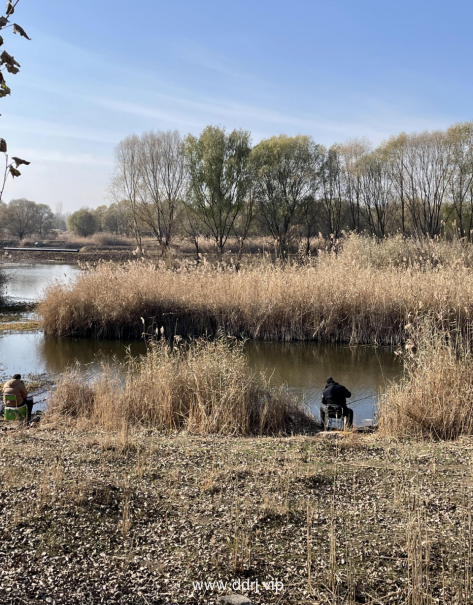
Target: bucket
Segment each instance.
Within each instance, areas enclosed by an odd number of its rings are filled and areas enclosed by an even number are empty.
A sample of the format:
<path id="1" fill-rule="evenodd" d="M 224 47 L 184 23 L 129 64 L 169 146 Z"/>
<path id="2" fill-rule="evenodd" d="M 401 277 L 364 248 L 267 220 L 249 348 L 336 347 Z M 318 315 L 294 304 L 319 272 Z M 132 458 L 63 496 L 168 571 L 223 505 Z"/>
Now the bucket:
<path id="1" fill-rule="evenodd" d="M 27 406 L 25 405 L 18 408 L 5 407 L 4 416 L 5 421 L 14 421 L 26 419 L 27 415 Z"/>

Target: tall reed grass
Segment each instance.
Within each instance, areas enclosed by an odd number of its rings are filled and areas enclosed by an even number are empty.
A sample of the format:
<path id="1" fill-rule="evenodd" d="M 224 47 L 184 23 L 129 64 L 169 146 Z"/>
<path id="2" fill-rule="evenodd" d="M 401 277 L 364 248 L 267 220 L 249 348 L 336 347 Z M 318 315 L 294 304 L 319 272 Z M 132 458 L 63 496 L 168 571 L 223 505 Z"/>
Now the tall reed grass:
<path id="1" fill-rule="evenodd" d="M 250 369 L 241 343 L 220 336 L 214 340 L 199 339 L 190 343 L 171 346 L 164 340 L 150 342 L 147 355 L 139 358 L 129 358 L 119 370 L 106 365 L 91 381 L 79 368 L 73 368 L 62 376 L 49 406 L 49 415 L 54 416 L 85 419 L 110 430 L 119 429 L 124 425 L 154 427 L 163 430 L 186 430 L 193 433 L 250 434 L 276 434 L 284 431 L 290 415 L 292 423 L 302 422 L 315 423 L 310 414 L 284 387 L 272 388 L 263 376 Z"/>
<path id="2" fill-rule="evenodd" d="M 437 439 L 454 439 L 460 436 L 473 434 L 473 360 L 471 346 L 472 339 L 469 328 L 466 335 L 455 325 L 439 317 L 427 316 L 408 326 L 409 336 L 405 346 L 404 359 L 405 375 L 399 383 L 391 385 L 381 398 L 379 405 L 378 424 L 380 434 L 389 436 Z"/>
<path id="3" fill-rule="evenodd" d="M 399 235 L 390 236 L 380 240 L 375 237 L 351 234 L 336 243 L 344 255 L 349 257 L 359 266 L 375 268 L 410 268 L 417 271 L 429 271 L 436 268 L 453 268 L 459 267 L 473 268 L 473 246 L 458 238 L 448 240 L 444 237 L 428 238 L 403 237 Z"/>
<path id="4" fill-rule="evenodd" d="M 140 337 L 143 332 L 142 317 L 147 327 L 163 326 L 168 336 L 214 334 L 220 329 L 237 337 L 273 340 L 312 340 L 358 344 L 400 344 L 405 338 L 404 325 L 420 313 L 441 313 L 465 327 L 473 313 L 473 269 L 454 251 L 448 263 L 424 263 L 423 258 L 409 264 L 386 266 L 378 260 L 385 246 L 395 245 L 381 242 L 376 256 L 373 241 L 351 236 L 340 254 L 320 253 L 313 262 L 303 265 L 276 265 L 268 263 L 239 270 L 232 264 L 212 266 L 204 262 L 198 265 L 188 263 L 175 270 L 143 262 L 133 262 L 120 267 L 106 263 L 82 273 L 74 284 L 50 286 L 38 308 L 46 335 L 104 338 Z"/>

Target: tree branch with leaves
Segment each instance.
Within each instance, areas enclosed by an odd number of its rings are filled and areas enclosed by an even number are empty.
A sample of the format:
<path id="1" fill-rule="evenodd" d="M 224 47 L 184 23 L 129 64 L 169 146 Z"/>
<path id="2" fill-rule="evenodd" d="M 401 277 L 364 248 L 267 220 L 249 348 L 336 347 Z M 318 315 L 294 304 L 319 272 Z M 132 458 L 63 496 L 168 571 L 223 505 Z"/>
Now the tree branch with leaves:
<path id="1" fill-rule="evenodd" d="M 30 162 L 14 156 L 9 160 L 7 143 L 5 139 L 0 138 L 0 152 L 5 153 L 5 169 L 3 181 L 0 193 L 0 200 L 2 200 L 4 191 L 8 177 L 16 178 L 21 176 L 21 172 L 17 168 L 22 165 L 29 165 Z M 4 74 L 7 72 L 15 76 L 19 71 L 21 65 L 16 61 L 14 57 L 5 50 L 0 55 L 0 98 L 3 98 L 11 94 L 11 89 L 6 83 Z M 8 0 L 5 15 L 0 17 L 0 30 L 4 30 L 11 27 L 13 28 L 13 33 L 25 38 L 31 40 L 23 28 L 18 24 L 10 21 L 20 0 L 14 2 Z M 0 34 L 0 48 L 5 42 Z"/>

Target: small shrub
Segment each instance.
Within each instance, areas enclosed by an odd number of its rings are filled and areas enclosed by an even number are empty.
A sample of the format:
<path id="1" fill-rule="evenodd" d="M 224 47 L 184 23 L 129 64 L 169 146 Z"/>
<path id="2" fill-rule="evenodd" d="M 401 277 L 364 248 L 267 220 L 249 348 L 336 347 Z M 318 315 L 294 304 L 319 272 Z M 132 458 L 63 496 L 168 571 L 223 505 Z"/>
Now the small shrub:
<path id="1" fill-rule="evenodd" d="M 110 233 L 95 233 L 90 239 L 98 248 L 105 247 L 117 248 L 122 247 L 129 247 L 133 246 L 134 242 L 128 238 L 119 235 L 115 235 Z"/>

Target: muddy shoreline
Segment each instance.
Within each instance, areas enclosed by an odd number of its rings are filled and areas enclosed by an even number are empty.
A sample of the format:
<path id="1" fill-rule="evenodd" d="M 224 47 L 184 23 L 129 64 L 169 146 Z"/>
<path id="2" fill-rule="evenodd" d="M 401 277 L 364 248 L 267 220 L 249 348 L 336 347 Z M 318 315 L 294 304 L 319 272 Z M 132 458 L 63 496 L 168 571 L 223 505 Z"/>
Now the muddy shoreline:
<path id="1" fill-rule="evenodd" d="M 72 264 L 87 263 L 96 264 L 101 261 L 106 262 L 116 262 L 120 263 L 136 259 L 132 250 L 87 251 L 81 252 L 41 252 L 40 249 L 36 252 L 26 251 L 11 251 L 1 259 L 9 263 L 57 263 Z"/>

